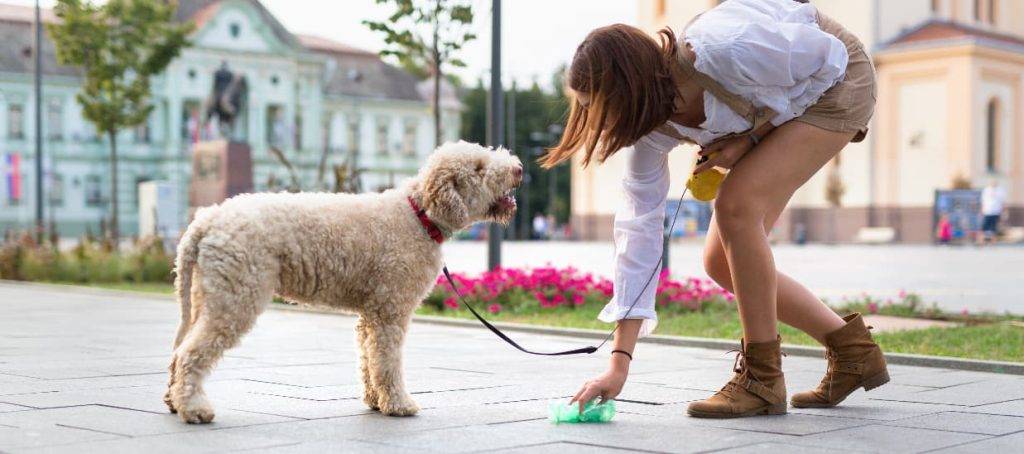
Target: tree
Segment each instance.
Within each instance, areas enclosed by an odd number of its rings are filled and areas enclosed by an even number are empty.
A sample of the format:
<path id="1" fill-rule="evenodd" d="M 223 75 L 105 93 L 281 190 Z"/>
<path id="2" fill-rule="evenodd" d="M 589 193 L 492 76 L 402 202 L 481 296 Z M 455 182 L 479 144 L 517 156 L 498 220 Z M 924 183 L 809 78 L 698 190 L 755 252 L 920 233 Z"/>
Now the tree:
<path id="1" fill-rule="evenodd" d="M 432 107 L 434 119 L 435 146 L 441 144 L 441 83 L 446 66 L 465 67 L 464 62 L 455 57 L 455 53 L 477 36 L 467 30 L 473 20 L 473 12 L 469 0 L 375 0 L 377 4 L 391 4 L 395 9 L 386 21 L 362 21 L 370 30 L 384 34 L 385 42 L 388 47 L 380 52 L 381 57 L 394 56 L 403 68 L 427 68 L 429 76 L 433 77 L 433 88 Z"/>
<path id="2" fill-rule="evenodd" d="M 512 145 L 512 152 L 519 156 L 524 165 L 524 186 L 518 190 L 519 204 L 514 225 L 519 225 L 520 237 L 528 237 L 531 219 L 537 213 L 554 215 L 558 222 L 568 222 L 570 215 L 571 168 L 568 162 L 545 171 L 535 162 L 543 155 L 545 148 L 554 144 L 559 138 L 554 130 L 564 125 L 568 110 L 568 104 L 562 90 L 564 67 L 556 71 L 551 83 L 551 89 L 544 89 L 536 82 L 527 88 L 517 87 L 514 93 L 511 88 L 506 91 L 506 99 L 515 101 L 507 103 L 510 111 L 514 105 L 514 112 L 509 112 L 506 118 L 514 118 L 514 130 L 510 127 L 507 132 L 508 144 Z M 461 138 L 470 141 L 483 142 L 486 136 L 488 91 L 481 79 L 475 86 L 466 89 L 463 98 L 462 127 Z"/>
<path id="3" fill-rule="evenodd" d="M 163 71 L 188 43 L 188 36 L 194 26 L 190 23 L 177 23 L 173 18 L 177 3 L 160 0 L 109 0 L 99 7 L 88 0 L 58 0 L 54 10 L 59 21 L 48 25 L 48 31 L 55 43 L 59 63 L 79 67 L 84 79 L 77 100 L 81 106 L 84 117 L 108 138 L 110 147 L 111 197 L 110 233 L 115 245 L 119 239 L 118 198 L 117 133 L 121 130 L 139 125 L 147 120 L 154 106 L 150 103 L 151 87 L 150 78 Z"/>

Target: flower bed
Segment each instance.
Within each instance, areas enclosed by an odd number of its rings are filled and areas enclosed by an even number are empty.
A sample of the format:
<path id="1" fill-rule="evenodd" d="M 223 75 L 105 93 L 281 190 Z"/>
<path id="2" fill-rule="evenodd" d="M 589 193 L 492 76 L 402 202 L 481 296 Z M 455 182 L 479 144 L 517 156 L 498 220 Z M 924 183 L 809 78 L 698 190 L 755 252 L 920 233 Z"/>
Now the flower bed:
<path id="1" fill-rule="evenodd" d="M 475 306 L 484 307 L 493 314 L 504 312 L 523 313 L 556 308 L 600 308 L 610 300 L 613 290 L 612 280 L 579 271 L 573 267 L 557 268 L 548 266 L 528 269 L 502 268 L 486 272 L 474 277 L 455 272 L 452 276 L 457 285 L 458 294 Z M 660 311 L 666 311 L 671 313 L 700 311 L 712 306 L 732 305 L 734 298 L 732 294 L 722 289 L 709 280 L 691 277 L 681 280 L 672 279 L 667 269 L 658 276 L 656 299 Z M 439 276 L 434 288 L 423 303 L 439 311 L 461 310 L 455 291 L 443 276 Z"/>

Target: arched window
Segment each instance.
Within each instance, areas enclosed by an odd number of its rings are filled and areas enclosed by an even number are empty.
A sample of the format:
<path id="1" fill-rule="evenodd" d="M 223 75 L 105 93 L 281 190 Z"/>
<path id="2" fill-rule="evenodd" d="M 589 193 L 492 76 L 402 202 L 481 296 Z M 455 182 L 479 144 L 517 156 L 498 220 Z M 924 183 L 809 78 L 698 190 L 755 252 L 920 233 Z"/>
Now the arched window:
<path id="1" fill-rule="evenodd" d="M 938 14 L 940 9 L 940 0 L 931 0 L 931 12 L 934 14 Z"/>
<path id="2" fill-rule="evenodd" d="M 973 16 L 975 21 L 981 21 L 982 17 L 982 9 L 981 0 L 973 0 Z"/>
<path id="3" fill-rule="evenodd" d="M 985 159 L 987 171 L 993 173 L 998 171 L 999 163 L 999 154 L 1000 116 L 1000 107 L 998 99 L 993 98 L 988 102 L 986 116 L 986 152 Z"/>
<path id="4" fill-rule="evenodd" d="M 988 0 L 988 16 L 987 21 L 991 24 L 996 24 L 997 16 L 997 9 L 998 11 L 997 2 L 999 0 Z"/>

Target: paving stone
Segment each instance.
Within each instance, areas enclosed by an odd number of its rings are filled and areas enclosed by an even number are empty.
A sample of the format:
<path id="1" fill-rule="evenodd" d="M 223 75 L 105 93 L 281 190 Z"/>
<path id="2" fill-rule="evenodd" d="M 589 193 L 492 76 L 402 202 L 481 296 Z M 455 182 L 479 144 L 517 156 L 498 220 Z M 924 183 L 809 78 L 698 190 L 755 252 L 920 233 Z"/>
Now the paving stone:
<path id="1" fill-rule="evenodd" d="M 434 452 L 421 449 L 404 448 L 383 444 L 351 440 L 341 440 L 333 441 L 323 440 L 325 441 L 305 442 L 251 449 L 245 452 L 269 453 L 280 454 L 335 453 L 393 454 L 408 454 Z"/>
<path id="2" fill-rule="evenodd" d="M 1024 417 L 1024 399 L 1017 399 L 1017 400 L 977 406 L 962 409 L 959 411 L 968 412 L 972 412 L 1017 416 Z"/>
<path id="3" fill-rule="evenodd" d="M 536 445 L 529 445 L 498 450 L 491 452 L 503 454 L 584 454 L 592 453 L 605 454 L 620 454 L 626 452 L 641 452 L 614 447 L 609 447 L 586 443 L 568 442 L 555 442 Z"/>
<path id="4" fill-rule="evenodd" d="M 23 411 L 31 409 L 31 407 L 13 404 L 12 403 L 0 402 L 0 413 L 12 412 L 17 411 Z"/>
<path id="5" fill-rule="evenodd" d="M 941 404 L 907 402 L 876 400 L 866 397 L 866 394 L 853 394 L 836 407 L 830 408 L 790 408 L 790 413 L 797 414 L 804 414 L 833 417 L 834 416 L 883 421 L 890 421 L 946 411 L 961 411 L 966 407 Z"/>
<path id="6" fill-rule="evenodd" d="M 208 430 L 214 427 L 223 427 L 242 426 L 290 420 L 283 417 L 243 412 L 217 411 L 217 426 L 195 425 L 184 424 L 178 416 L 168 413 L 158 414 L 134 410 L 94 405 L 83 406 L 36 410 L 0 414 L 0 424 L 8 425 L 25 429 L 61 427 L 71 427 L 105 433 L 129 436 L 137 436 L 192 431 Z"/>
<path id="7" fill-rule="evenodd" d="M 954 446 L 936 451 L 941 453 L 950 454 L 1001 453 L 1020 452 L 1024 443 L 1024 432 L 1020 432 L 1014 434 L 990 438 L 983 440 Z"/>
<path id="8" fill-rule="evenodd" d="M 991 435 L 1003 435 L 1020 431 L 1024 431 L 1024 417 L 1009 416 L 956 412 L 944 412 L 893 421 L 888 424 L 906 427 L 914 427 L 955 432 L 973 433 Z"/>
<path id="9" fill-rule="evenodd" d="M 760 443 L 722 450 L 716 452 L 720 453 L 739 454 L 747 453 L 754 454 L 762 454 L 766 452 L 778 452 L 790 454 L 825 454 L 839 452 L 859 452 L 854 450 L 847 450 L 836 447 L 827 448 L 810 446 L 804 446 L 780 443 L 768 442 L 770 443 Z"/>
<path id="10" fill-rule="evenodd" d="M 1024 398 L 1024 377 L 1003 377 L 937 389 L 932 389 L 890 398 L 889 400 L 930 403 L 941 403 L 955 405 L 976 406 Z M 878 389 L 885 390 L 886 386 Z"/>
<path id="11" fill-rule="evenodd" d="M 185 452 L 221 452 L 246 450 L 263 448 L 274 449 L 283 446 L 296 445 L 299 441 L 287 438 L 278 438 L 249 433 L 244 435 L 238 435 L 215 430 L 200 431 L 129 438 L 123 438 L 105 441 L 95 441 L 40 449 L 47 452 L 92 452 L 108 454 L 115 454 L 119 453 L 132 454 L 143 452 L 147 454 L 175 454 Z"/>
<path id="12" fill-rule="evenodd" d="M 704 426 L 726 428 L 737 430 L 751 431 L 791 435 L 808 435 L 841 429 L 868 425 L 874 422 L 869 420 L 838 417 L 822 417 L 814 415 L 800 414 L 788 414 L 753 418 L 725 419 L 704 419 L 698 424 Z"/>
<path id="13" fill-rule="evenodd" d="M 12 427 L 0 425 L 0 451 L 10 451 L 36 447 L 50 447 L 64 445 L 72 445 L 76 443 L 98 440 L 104 440 L 125 438 L 121 435 L 98 432 L 76 428 L 55 426 L 43 427 Z"/>
<path id="14" fill-rule="evenodd" d="M 937 449 L 989 438 L 983 435 L 948 432 L 936 430 L 896 427 L 881 425 L 869 425 L 805 436 L 791 442 L 795 444 L 828 448 L 837 447 L 848 447 L 863 451 L 891 453 L 896 452 L 919 452 Z"/>

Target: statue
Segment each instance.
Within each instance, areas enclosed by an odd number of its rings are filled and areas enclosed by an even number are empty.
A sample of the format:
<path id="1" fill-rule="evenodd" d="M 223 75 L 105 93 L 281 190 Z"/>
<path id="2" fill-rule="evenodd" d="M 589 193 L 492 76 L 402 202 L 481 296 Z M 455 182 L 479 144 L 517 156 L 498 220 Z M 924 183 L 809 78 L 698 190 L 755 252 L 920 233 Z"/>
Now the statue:
<path id="1" fill-rule="evenodd" d="M 220 68 L 214 74 L 214 79 L 211 93 L 206 102 L 206 113 L 204 123 L 208 123 L 215 114 L 218 121 L 218 129 L 222 137 L 231 139 L 235 120 L 245 108 L 247 100 L 247 82 L 244 75 L 234 73 L 229 69 L 226 61 L 222 61 Z"/>

